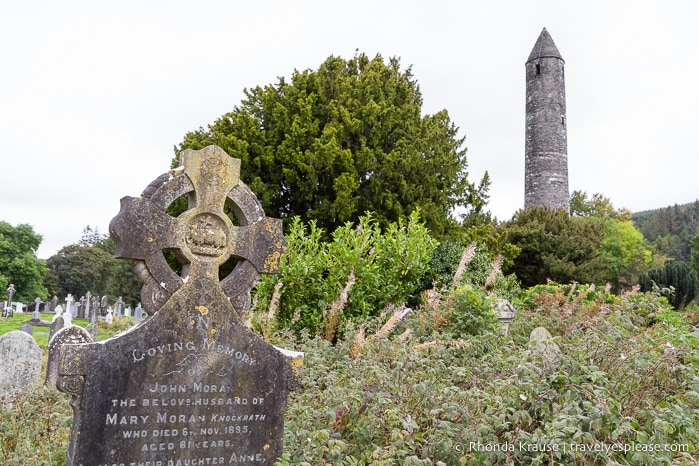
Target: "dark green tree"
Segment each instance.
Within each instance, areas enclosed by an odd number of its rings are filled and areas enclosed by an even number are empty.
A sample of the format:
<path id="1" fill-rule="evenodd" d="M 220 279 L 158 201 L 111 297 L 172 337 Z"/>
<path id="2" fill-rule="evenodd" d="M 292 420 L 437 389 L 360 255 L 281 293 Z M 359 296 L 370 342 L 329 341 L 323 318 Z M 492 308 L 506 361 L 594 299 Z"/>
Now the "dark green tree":
<path id="1" fill-rule="evenodd" d="M 516 212 L 512 220 L 504 226 L 509 242 L 521 250 L 513 265 L 505 269 L 507 273 L 515 273 L 525 287 L 546 283 L 550 279 L 564 284 L 575 280 L 584 283 L 595 283 L 604 272 L 604 266 L 599 248 L 605 233 L 604 220 L 594 217 L 589 218 L 571 217 L 565 209 L 554 209 L 544 206 L 535 206 Z"/>
<path id="2" fill-rule="evenodd" d="M 256 193 L 268 215 L 285 219 L 298 216 L 305 222 L 316 221 L 318 226 L 330 232 L 349 221 L 356 223 L 365 212 L 373 212 L 376 220 L 382 225 L 400 220 L 419 208 L 421 217 L 434 236 L 441 237 L 460 227 L 454 216 L 456 206 L 475 216 L 483 213 L 489 181 L 486 175 L 477 187 L 468 181 L 465 143 L 445 109 L 433 115 L 422 115 L 422 96 L 410 68 L 402 72 L 397 57 L 386 61 L 380 56 L 371 59 L 362 53 L 348 60 L 331 56 L 316 70 L 294 71 L 289 82 L 282 77 L 273 85 L 245 90 L 246 97 L 241 104 L 204 129 L 188 133 L 177 149 L 173 166 L 179 164 L 178 157 L 184 149 L 199 149 L 213 143 L 221 147 L 231 156 L 241 159 L 241 178 Z"/>
<path id="3" fill-rule="evenodd" d="M 667 298 L 671 305 L 677 310 L 681 309 L 692 301 L 697 295 L 699 291 L 699 283 L 696 272 L 688 263 L 681 261 L 669 261 L 661 268 L 656 268 L 651 270 L 646 274 L 640 277 L 639 282 L 642 291 L 651 291 L 656 287 L 662 290 L 671 288 L 675 290 L 668 294 Z"/>
<path id="4" fill-rule="evenodd" d="M 113 258 L 115 248 L 113 240 L 88 227 L 83 231 L 83 236 L 79 243 L 62 248 L 58 253 L 47 260 L 47 264 L 49 271 L 44 281 L 52 295 L 65 296 L 70 293 L 76 297 L 83 296 L 89 291 L 94 295 L 106 295 L 113 303 L 120 295 L 126 304 L 135 305 L 140 299 L 140 291 L 142 283 L 132 268 L 131 261 Z"/>
<path id="5" fill-rule="evenodd" d="M 45 263 L 36 257 L 36 252 L 42 240 L 42 236 L 34 232 L 32 226 L 25 224 L 20 224 L 15 227 L 4 221 L 0 221 L 0 294 L 4 293 L 9 284 L 13 284 L 16 292 L 12 300 L 21 301 L 32 301 L 37 297 L 44 299 L 49 295 L 43 284 L 43 278 L 47 271 Z"/>

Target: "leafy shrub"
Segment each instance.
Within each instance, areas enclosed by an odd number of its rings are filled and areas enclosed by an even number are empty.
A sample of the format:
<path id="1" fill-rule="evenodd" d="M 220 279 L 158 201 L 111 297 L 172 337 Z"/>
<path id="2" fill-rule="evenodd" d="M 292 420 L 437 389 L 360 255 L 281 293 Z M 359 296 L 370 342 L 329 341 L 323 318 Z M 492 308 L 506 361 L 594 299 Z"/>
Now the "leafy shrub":
<path id="1" fill-rule="evenodd" d="M 489 296 L 481 289 L 476 288 L 472 285 L 468 284 L 460 287 L 455 290 L 450 295 L 447 303 L 448 309 L 446 317 L 448 324 L 447 330 L 455 339 L 465 335 L 479 335 L 486 331 L 495 331 L 499 323 L 498 317 L 494 311 L 495 299 L 493 295 Z"/>
<path id="2" fill-rule="evenodd" d="M 419 221 L 419 215 L 416 211 L 406 221 L 390 224 L 383 232 L 371 215 L 364 216 L 356 227 L 349 223 L 333 232 L 331 242 L 323 242 L 324 232 L 313 223 L 306 225 L 295 219 L 287 235 L 288 249 L 281 262 L 279 275 L 264 277 L 255 289 L 256 310 L 260 312 L 267 310 L 275 313 L 279 326 L 292 329 L 298 334 L 303 328 L 314 334 L 328 334 L 327 326 L 339 326 L 341 322 L 378 315 L 388 303 L 406 301 L 417 288 L 420 279 L 427 269 L 429 258 L 435 245 L 427 230 Z M 342 290 L 346 291 L 346 302 L 336 304 Z"/>
<path id="3" fill-rule="evenodd" d="M 437 245 L 430 259 L 428 271 L 422 279 L 421 283 L 422 291 L 433 287 L 438 290 L 447 288 L 451 286 L 464 251 L 469 245 L 463 242 L 447 240 Z M 484 287 L 494 271 L 494 265 L 499 259 L 494 260 L 478 246 L 475 253 L 469 262 L 463 281 L 472 284 L 477 287 Z M 496 291 L 499 297 L 506 299 L 514 299 L 521 291 L 515 274 L 504 275 L 498 265 L 491 283 L 488 284 L 489 288 Z"/>

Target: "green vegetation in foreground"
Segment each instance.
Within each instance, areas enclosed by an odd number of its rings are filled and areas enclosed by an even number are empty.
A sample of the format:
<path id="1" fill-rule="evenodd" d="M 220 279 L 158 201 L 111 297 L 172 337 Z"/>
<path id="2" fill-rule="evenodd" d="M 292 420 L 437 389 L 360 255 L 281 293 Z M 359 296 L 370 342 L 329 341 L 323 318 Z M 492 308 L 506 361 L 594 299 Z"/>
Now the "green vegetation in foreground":
<path id="1" fill-rule="evenodd" d="M 489 316 L 453 301 L 464 295 L 471 302 L 490 299 L 481 287 L 468 284 L 450 300 L 432 296 L 401 319 L 390 306 L 383 314 L 358 322 L 348 322 L 335 343 L 303 331 L 298 337 L 285 330 L 273 332 L 267 338 L 277 345 L 305 352 L 301 389 L 290 396 L 286 412 L 285 453 L 277 465 L 361 465 L 572 464 L 602 465 L 695 464 L 699 459 L 699 336 L 664 299 L 653 293 L 628 292 L 618 295 L 590 286 L 546 284 L 526 290 L 515 304 L 519 311 L 506 338 Z M 38 388 L 23 394 L 3 397 L 0 406 L 0 464 L 63 465 L 68 441 L 71 417 L 68 398 L 53 389 Z M 550 329 L 560 350 L 557 364 L 547 366 L 528 346 L 529 332 L 539 325 Z M 667 446 L 675 451 L 648 451 L 656 445 Z M 637 449 L 632 451 L 611 451 L 611 445 Z M 580 450 L 579 445 L 599 445 L 599 450 Z M 257 325 L 267 329 L 263 315 L 256 316 Z"/>

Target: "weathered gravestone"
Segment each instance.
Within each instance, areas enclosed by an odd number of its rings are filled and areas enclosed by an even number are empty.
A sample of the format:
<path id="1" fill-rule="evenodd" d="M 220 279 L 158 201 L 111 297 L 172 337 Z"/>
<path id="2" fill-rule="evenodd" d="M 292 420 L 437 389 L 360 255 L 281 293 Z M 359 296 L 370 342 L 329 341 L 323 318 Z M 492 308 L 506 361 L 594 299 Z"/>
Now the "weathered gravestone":
<path id="1" fill-rule="evenodd" d="M 13 313 L 12 306 L 12 300 L 16 290 L 15 289 L 13 284 L 10 284 L 7 289 L 7 294 L 8 298 L 7 302 L 2 311 L 2 318 L 12 317 Z"/>
<path id="2" fill-rule="evenodd" d="M 48 345 L 48 355 L 45 382 L 45 386 L 55 385 L 58 379 L 58 373 L 60 362 L 60 351 L 63 345 L 70 344 L 75 344 L 88 343 L 94 341 L 92 335 L 84 328 L 72 324 L 69 326 L 65 326 L 57 330 L 53 336 L 51 336 Z M 68 312 L 66 315 L 70 315 Z"/>
<path id="3" fill-rule="evenodd" d="M 34 385 L 39 383 L 42 364 L 42 351 L 31 335 L 19 330 L 14 330 L 0 336 L 0 395 Z"/>
<path id="4" fill-rule="evenodd" d="M 64 346 L 58 388 L 73 395 L 74 418 L 67 465 L 144 464 L 152 466 L 173 466 L 191 464 L 271 464 L 281 455 L 283 442 L 283 418 L 289 391 L 297 388 L 300 357 L 287 355 L 247 329 L 242 320 L 250 305 L 250 289 L 263 273 L 275 273 L 286 246 L 280 220 L 266 218 L 260 204 L 248 187 L 239 180 L 239 160 L 230 158 L 218 147 L 210 146 L 200 151 L 185 151 L 182 155 L 183 166 L 159 177 L 137 198 L 128 197 L 121 199 L 121 210 L 109 226 L 118 257 L 131 259 L 144 282 L 141 297 L 149 318 L 129 331 L 99 343 Z M 176 218 L 166 214 L 166 208 L 183 195 L 189 202 L 188 209 Z M 173 251 L 183 267 L 179 276 L 166 263 L 162 250 Z M 219 277 L 219 266 L 236 264 L 228 276 Z"/>
<path id="5" fill-rule="evenodd" d="M 544 364 L 544 367 L 549 369 L 558 367 L 559 361 L 560 349 L 554 341 L 553 337 L 545 327 L 537 327 L 530 332 L 529 347 L 529 351 L 540 356 Z"/>
<path id="6" fill-rule="evenodd" d="M 49 342 L 53 336 L 60 330 L 63 328 L 65 323 L 62 315 L 55 315 L 54 318 L 50 324 L 49 338 Z"/>

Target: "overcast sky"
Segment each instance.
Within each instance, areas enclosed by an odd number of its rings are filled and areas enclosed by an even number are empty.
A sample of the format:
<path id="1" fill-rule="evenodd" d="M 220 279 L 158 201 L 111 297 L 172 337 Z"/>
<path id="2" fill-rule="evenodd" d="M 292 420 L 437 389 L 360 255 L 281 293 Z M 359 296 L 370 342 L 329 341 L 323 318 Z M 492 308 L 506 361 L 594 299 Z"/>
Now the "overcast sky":
<path id="1" fill-rule="evenodd" d="M 263 1 L 200 0 L 194 1 L 28 1 L 0 3 L 0 142 L 0 219 L 13 224 L 29 223 L 44 238 L 37 256 L 47 259 L 62 247 L 78 242 L 86 225 L 108 234 L 108 222 L 118 213 L 121 196 L 138 196 L 150 182 L 169 169 L 174 147 L 186 133 L 208 124 L 240 103 L 245 88 L 276 83 L 279 76 L 289 77 L 294 70 L 315 69 L 331 55 L 351 58 L 357 50 L 370 56 L 399 57 L 404 68 L 410 66 L 423 94 L 425 115 L 445 108 L 467 142 L 470 180 L 476 183 L 487 170 L 492 180 L 489 209 L 500 220 L 508 220 L 524 203 L 524 63 L 543 27 L 547 28 L 566 62 L 566 82 L 570 189 L 603 194 L 616 206 L 638 211 L 691 202 L 699 197 L 697 174 L 699 154 L 699 2 L 691 0 L 469 1 Z"/>

